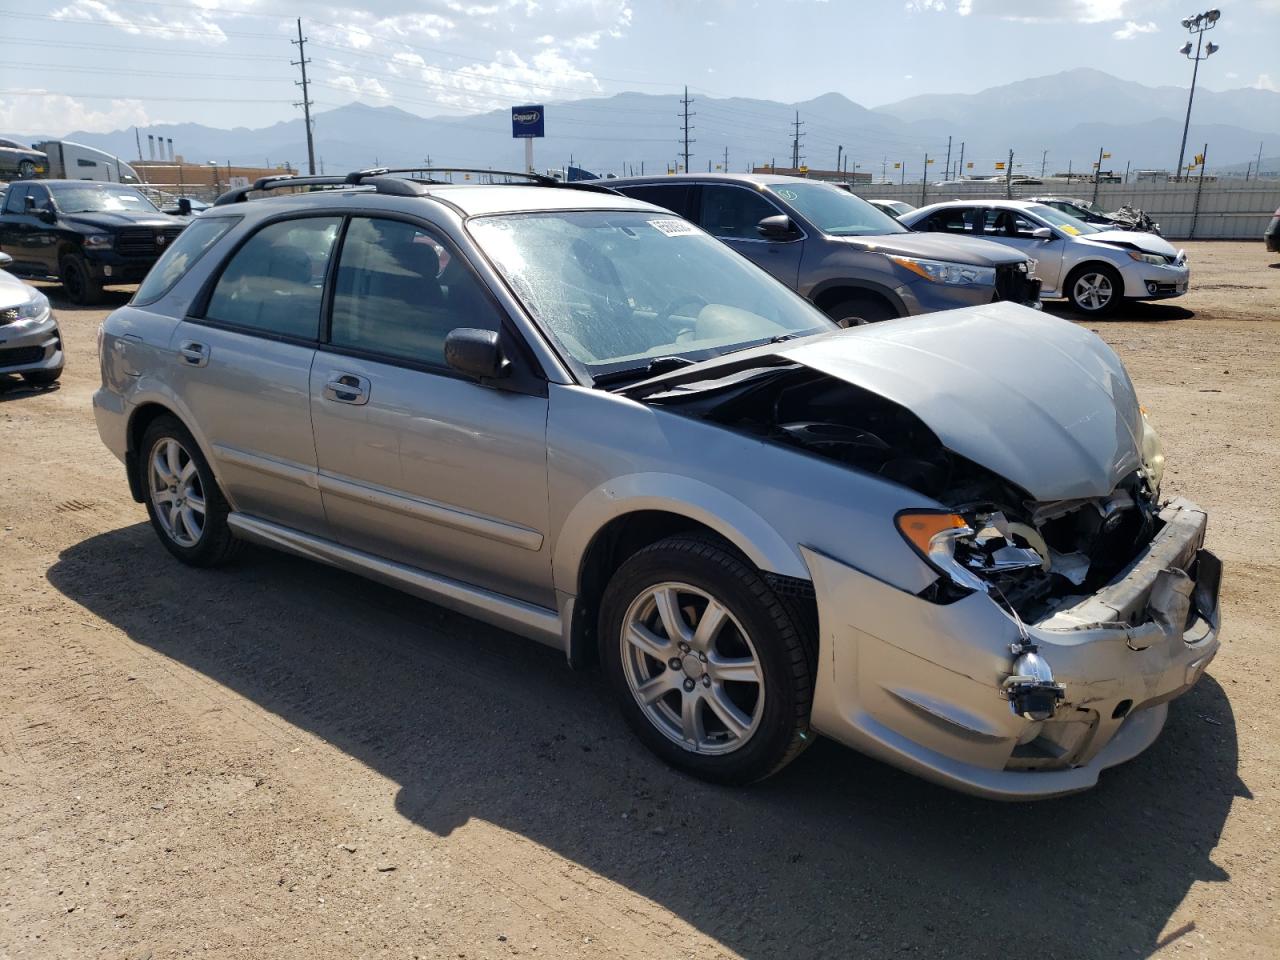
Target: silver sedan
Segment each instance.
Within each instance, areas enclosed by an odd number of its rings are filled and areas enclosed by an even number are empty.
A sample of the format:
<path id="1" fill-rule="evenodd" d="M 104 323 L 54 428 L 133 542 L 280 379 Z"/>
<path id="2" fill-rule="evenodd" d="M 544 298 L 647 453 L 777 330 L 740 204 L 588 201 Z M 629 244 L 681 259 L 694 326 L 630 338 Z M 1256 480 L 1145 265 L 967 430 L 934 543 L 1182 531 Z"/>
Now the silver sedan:
<path id="1" fill-rule="evenodd" d="M 981 237 L 1021 250 L 1036 262 L 1036 272 L 1042 283 L 1042 299 L 1067 298 L 1078 312 L 1098 316 L 1113 312 L 1123 300 L 1155 300 L 1181 296 L 1188 290 L 1189 274 L 1185 253 L 1155 234 L 1100 228 L 1038 202 L 981 199 L 933 204 L 901 216 L 902 222 L 915 230 Z"/>
<path id="2" fill-rule="evenodd" d="M 0 380 L 15 373 L 34 385 L 46 385 L 55 382 L 61 376 L 64 360 L 59 330 L 48 301 L 44 294 L 3 270 L 13 260 L 8 254 L 0 253 Z"/>

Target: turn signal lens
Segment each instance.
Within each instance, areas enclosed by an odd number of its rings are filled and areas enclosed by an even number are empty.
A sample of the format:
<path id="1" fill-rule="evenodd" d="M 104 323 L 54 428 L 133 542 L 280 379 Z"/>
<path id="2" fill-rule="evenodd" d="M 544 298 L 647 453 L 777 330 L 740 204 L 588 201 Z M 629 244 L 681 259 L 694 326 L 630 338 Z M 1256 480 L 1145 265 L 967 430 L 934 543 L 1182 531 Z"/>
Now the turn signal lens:
<path id="1" fill-rule="evenodd" d="M 960 515 L 935 513 L 901 513 L 897 519 L 898 527 L 903 536 L 925 557 L 930 557 L 934 539 L 938 534 L 967 527 L 966 521 Z"/>

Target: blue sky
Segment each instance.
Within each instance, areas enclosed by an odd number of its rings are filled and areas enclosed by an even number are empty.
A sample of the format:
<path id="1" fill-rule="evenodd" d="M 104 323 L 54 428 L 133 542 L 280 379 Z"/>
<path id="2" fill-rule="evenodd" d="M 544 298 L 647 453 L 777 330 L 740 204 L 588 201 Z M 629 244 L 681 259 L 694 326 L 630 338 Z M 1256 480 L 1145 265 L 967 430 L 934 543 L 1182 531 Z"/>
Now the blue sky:
<path id="1" fill-rule="evenodd" d="M 296 116 L 295 68 L 290 66 L 295 15 L 303 14 L 318 110 L 359 99 L 427 115 L 491 109 L 519 102 L 578 98 L 627 90 L 671 94 L 687 83 L 694 94 L 794 101 L 835 90 L 868 107 L 922 93 L 969 92 L 1023 78 L 1086 65 L 1148 84 L 1187 85 L 1191 65 L 1175 52 L 1186 36 L 1178 21 L 1197 10 L 1170 0 L 539 0 L 351 0 L 351 5 L 275 0 L 70 0 L 54 3 L 0 0 L 7 52 L 24 51 L 0 64 L 0 131 L 59 133 L 78 128 L 100 131 L 157 122 L 194 121 L 216 126 L 261 126 Z M 1222 6 L 1223 17 L 1211 36 L 1223 50 L 1202 66 L 1200 82 L 1212 89 L 1279 85 L 1280 0 L 1239 0 Z"/>

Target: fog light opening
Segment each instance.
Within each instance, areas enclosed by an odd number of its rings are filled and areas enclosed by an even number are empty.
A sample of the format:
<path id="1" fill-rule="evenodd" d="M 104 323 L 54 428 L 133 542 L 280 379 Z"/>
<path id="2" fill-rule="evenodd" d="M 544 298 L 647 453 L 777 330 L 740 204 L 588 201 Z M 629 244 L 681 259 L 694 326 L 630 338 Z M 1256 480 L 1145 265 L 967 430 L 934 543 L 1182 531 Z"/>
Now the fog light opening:
<path id="1" fill-rule="evenodd" d="M 1114 709 L 1112 715 L 1112 719 L 1120 719 L 1126 716 L 1132 708 L 1134 702 L 1130 699 L 1126 699 L 1119 702 Z"/>
<path id="2" fill-rule="evenodd" d="M 1153 294 L 1157 293 L 1158 289 L 1158 285 L 1156 282 L 1148 281 L 1147 280 L 1146 285 L 1148 293 Z"/>

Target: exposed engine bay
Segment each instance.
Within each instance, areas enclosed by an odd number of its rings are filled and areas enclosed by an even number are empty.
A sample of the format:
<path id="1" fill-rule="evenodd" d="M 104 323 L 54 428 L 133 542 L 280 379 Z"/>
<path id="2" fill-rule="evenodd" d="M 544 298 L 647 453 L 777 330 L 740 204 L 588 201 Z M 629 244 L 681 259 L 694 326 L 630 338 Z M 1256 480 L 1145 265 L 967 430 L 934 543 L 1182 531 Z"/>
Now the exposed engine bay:
<path id="1" fill-rule="evenodd" d="M 947 449 L 933 432 L 911 411 L 868 390 L 802 367 L 790 367 L 688 393 L 672 393 L 651 397 L 648 401 L 783 445 L 791 446 L 906 486 L 950 507 L 966 521 L 969 531 L 954 540 L 954 563 L 932 588 L 931 599 L 942 602 L 982 588 L 1024 621 L 1033 622 L 1103 586 L 1123 570 L 1154 537 L 1160 526 L 1156 492 L 1144 469 L 1132 472 L 1107 497 L 1037 503 L 1024 491 L 981 466 Z"/>

